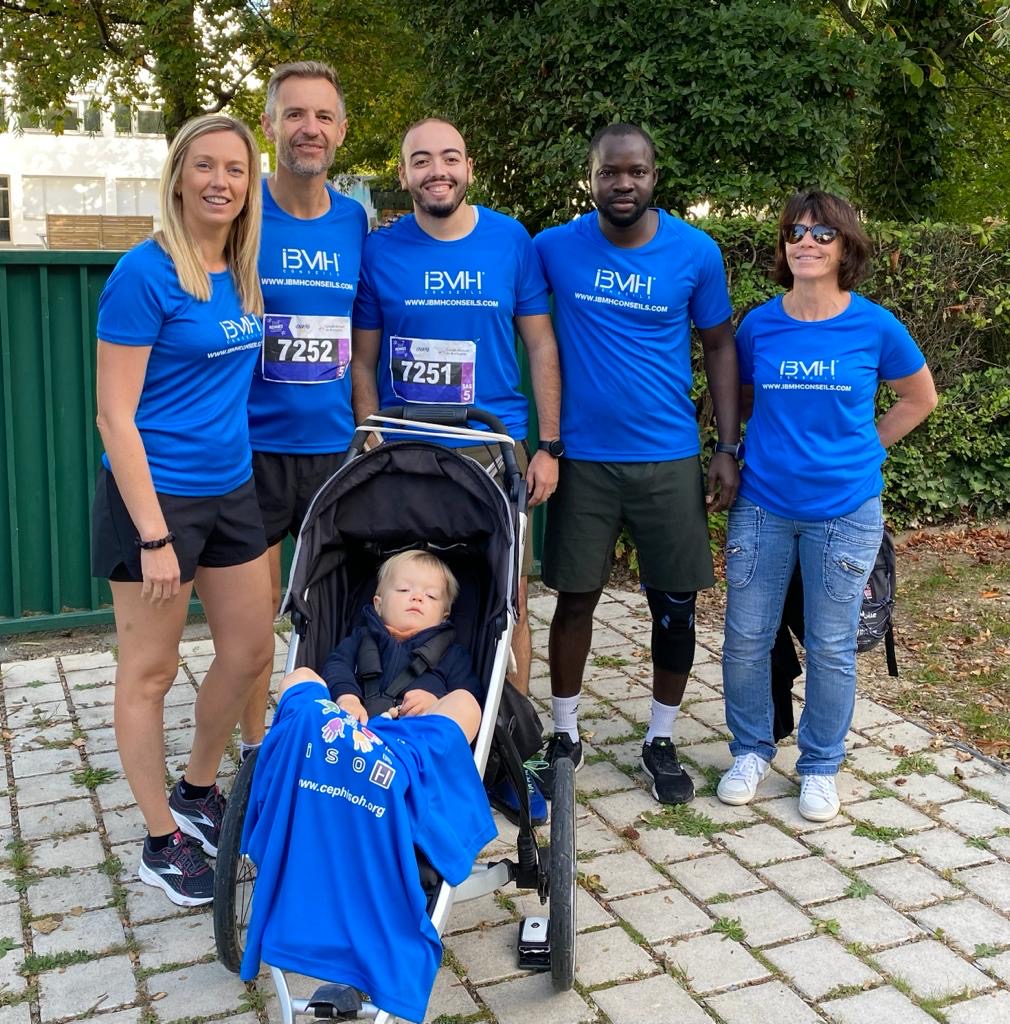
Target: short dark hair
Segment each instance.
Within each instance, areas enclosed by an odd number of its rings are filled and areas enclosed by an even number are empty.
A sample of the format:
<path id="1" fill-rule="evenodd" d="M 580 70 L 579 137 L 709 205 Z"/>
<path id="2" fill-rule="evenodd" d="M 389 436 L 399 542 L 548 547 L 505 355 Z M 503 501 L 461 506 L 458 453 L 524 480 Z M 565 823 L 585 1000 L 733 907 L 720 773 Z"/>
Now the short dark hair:
<path id="1" fill-rule="evenodd" d="M 809 190 L 794 194 L 787 202 L 780 217 L 773 278 L 779 284 L 791 289 L 794 279 L 786 258 L 786 228 L 808 216 L 815 222 L 838 229 L 842 240 L 843 254 L 838 271 L 838 284 L 841 289 L 847 291 L 855 287 L 865 275 L 871 248 L 871 243 L 859 220 L 855 208 L 843 198 L 823 191 Z"/>
<path id="2" fill-rule="evenodd" d="M 411 131 L 426 124 L 433 123 L 439 123 L 444 124 L 456 131 L 463 140 L 464 145 L 463 156 L 467 157 L 466 141 L 460 128 L 453 122 L 446 118 L 435 116 L 429 116 L 416 121 L 407 126 L 401 136 L 398 151 L 398 161 L 403 165 L 403 148 L 406 138 Z"/>
<path id="3" fill-rule="evenodd" d="M 291 78 L 320 78 L 330 83 L 336 91 L 342 111 L 346 117 L 346 107 L 344 95 L 337 73 L 333 67 L 328 64 L 317 61 L 301 61 L 280 65 L 275 69 L 268 83 L 265 106 L 266 115 L 271 122 L 275 121 L 277 94 L 282 83 Z"/>
<path id="4" fill-rule="evenodd" d="M 604 140 L 612 136 L 621 137 L 636 135 L 643 139 L 647 144 L 653 164 L 656 162 L 656 150 L 654 142 L 648 132 L 639 126 L 628 123 L 616 122 L 605 126 L 597 131 L 592 138 L 589 146 L 588 163 L 591 169 L 594 158 L 599 155 L 599 151 Z"/>

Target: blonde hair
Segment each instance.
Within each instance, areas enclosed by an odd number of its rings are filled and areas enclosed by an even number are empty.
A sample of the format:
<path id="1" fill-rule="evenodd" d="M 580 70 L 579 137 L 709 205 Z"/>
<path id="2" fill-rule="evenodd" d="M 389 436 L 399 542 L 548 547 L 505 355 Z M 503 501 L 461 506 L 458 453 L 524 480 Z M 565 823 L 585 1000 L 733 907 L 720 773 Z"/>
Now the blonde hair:
<path id="1" fill-rule="evenodd" d="M 265 112 L 270 122 L 275 122 L 277 94 L 282 83 L 290 78 L 316 78 L 323 79 L 330 83 L 337 93 L 342 115 L 346 117 L 346 107 L 344 95 L 337 73 L 333 67 L 328 64 L 317 61 L 301 61 L 280 65 L 275 69 L 267 85 Z"/>
<path id="2" fill-rule="evenodd" d="M 392 573 L 412 563 L 417 563 L 420 568 L 442 573 L 445 581 L 447 603 L 445 611 L 449 611 L 459 594 L 459 582 L 447 564 L 442 559 L 429 552 L 415 549 L 401 552 L 388 558 L 379 568 L 375 592 L 381 591 Z"/>
<path id="3" fill-rule="evenodd" d="M 249 185 L 244 206 L 231 225 L 225 249 L 225 256 L 244 313 L 263 315 L 263 302 L 258 271 L 262 200 L 259 170 L 260 160 L 258 146 L 248 127 L 239 120 L 219 113 L 192 118 L 182 126 L 172 142 L 163 169 L 160 184 L 160 206 L 161 228 L 153 238 L 172 260 L 182 289 L 199 301 L 210 301 L 211 283 L 198 247 L 183 223 L 181 197 L 177 191 L 184 159 L 190 145 L 205 134 L 229 131 L 237 134 L 245 144 L 247 152 Z"/>

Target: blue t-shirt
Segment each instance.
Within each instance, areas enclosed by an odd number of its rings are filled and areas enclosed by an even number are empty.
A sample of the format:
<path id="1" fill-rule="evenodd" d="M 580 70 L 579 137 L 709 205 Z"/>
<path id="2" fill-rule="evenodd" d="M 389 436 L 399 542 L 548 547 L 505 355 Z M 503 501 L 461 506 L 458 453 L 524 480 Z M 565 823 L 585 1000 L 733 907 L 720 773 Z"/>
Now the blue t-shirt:
<path id="1" fill-rule="evenodd" d="M 690 326 L 710 328 L 730 318 L 731 310 L 721 252 L 709 235 L 660 210 L 656 235 L 645 245 L 628 250 L 614 245 L 602 234 L 596 210 L 541 233 L 533 240 L 554 298 L 554 321 L 562 372 L 561 434 L 569 458 L 592 461 L 644 462 L 673 460 L 696 455 L 700 449 L 692 389 Z"/>
<path id="2" fill-rule="evenodd" d="M 853 292 L 846 310 L 827 320 L 807 322 L 794 319 L 784 311 L 780 295 L 748 313 L 736 334 L 741 383 L 754 385 L 754 409 L 746 431 L 740 494 L 778 516 L 818 522 L 844 515 L 883 491 L 882 467 L 886 454 L 875 428 L 875 398 L 879 382 L 907 377 L 925 366 L 924 357 L 902 324 L 887 310 Z"/>
<path id="3" fill-rule="evenodd" d="M 369 994 L 377 1006 L 409 1021 L 422 1021 L 441 958 L 441 942 L 428 916 L 416 862 L 415 844 L 450 885 L 467 878 L 477 854 L 497 833 L 466 736 L 455 722 L 439 715 L 370 720 L 366 728 L 330 700 L 322 683 L 306 682 L 286 691 L 258 756 L 241 845 L 257 865 L 255 896 L 240 977 L 249 981 L 257 975 L 260 961 L 320 979 L 350 984 Z"/>
<path id="4" fill-rule="evenodd" d="M 500 417 L 513 437 L 523 440 L 527 432 L 528 402 L 520 391 L 520 373 L 516 355 L 513 317 L 549 313 L 546 285 L 528 232 L 514 219 L 483 207 L 474 207 L 478 222 L 466 237 L 448 242 L 432 238 L 418 226 L 413 214 L 371 234 L 366 242 L 355 314 L 356 327 L 382 330 L 377 379 L 380 408 L 412 402 L 476 405 Z"/>
<path id="5" fill-rule="evenodd" d="M 100 340 L 115 344 L 152 348 L 135 420 L 144 444 L 155 490 L 172 495 L 201 496 L 226 494 L 248 481 L 252 472 L 246 407 L 251 375 L 262 343 L 262 323 L 254 314 L 244 314 L 230 271 L 210 274 L 211 298 L 204 303 L 182 291 L 172 259 L 152 240 L 147 240 L 123 256 L 110 274 L 99 300 L 97 334 Z M 103 465 L 111 469 L 107 455 L 103 454 Z"/>
<path id="6" fill-rule="evenodd" d="M 308 221 L 290 216 L 275 202 L 264 179 L 262 229 L 259 268 L 265 307 L 263 352 L 257 364 L 249 396 L 250 441 L 254 450 L 278 453 L 313 454 L 340 452 L 349 446 L 355 427 L 351 406 L 351 378 L 348 368 L 351 355 L 351 319 L 368 219 L 361 205 L 327 187 L 331 206 L 325 215 Z"/>

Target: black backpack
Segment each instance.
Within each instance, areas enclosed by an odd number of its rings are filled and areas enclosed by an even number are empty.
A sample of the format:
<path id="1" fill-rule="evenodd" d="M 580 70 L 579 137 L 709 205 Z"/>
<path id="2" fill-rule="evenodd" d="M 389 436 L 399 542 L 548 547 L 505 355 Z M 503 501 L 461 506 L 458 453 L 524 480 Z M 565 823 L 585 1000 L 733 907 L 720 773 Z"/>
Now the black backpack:
<path id="1" fill-rule="evenodd" d="M 896 562 L 893 535 L 885 528 L 874 566 L 865 585 L 857 632 L 857 651 L 861 653 L 870 650 L 884 641 L 889 675 L 898 677 L 893 632 L 893 612 L 896 590 Z"/>

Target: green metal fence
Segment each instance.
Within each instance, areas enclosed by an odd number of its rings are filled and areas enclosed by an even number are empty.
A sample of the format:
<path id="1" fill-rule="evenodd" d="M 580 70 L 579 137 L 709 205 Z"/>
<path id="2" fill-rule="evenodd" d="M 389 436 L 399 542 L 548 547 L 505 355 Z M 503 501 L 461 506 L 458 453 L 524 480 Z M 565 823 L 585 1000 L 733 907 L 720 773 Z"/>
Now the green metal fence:
<path id="1" fill-rule="evenodd" d="M 108 621 L 108 587 L 91 577 L 89 563 L 89 516 L 91 495 L 101 450 L 95 423 L 95 324 L 98 296 L 119 254 L 36 251 L 0 251 L 0 479 L 4 494 L 0 504 L 0 634 Z"/>
<path id="2" fill-rule="evenodd" d="M 108 584 L 90 576 L 90 503 L 102 448 L 95 424 L 95 335 L 98 297 L 119 253 L 0 250 L 0 585 L 0 635 L 112 622 Z M 544 529 L 541 513 L 531 520 L 531 541 L 538 557 Z M 530 395 L 528 370 L 523 359 L 524 386 Z"/>

